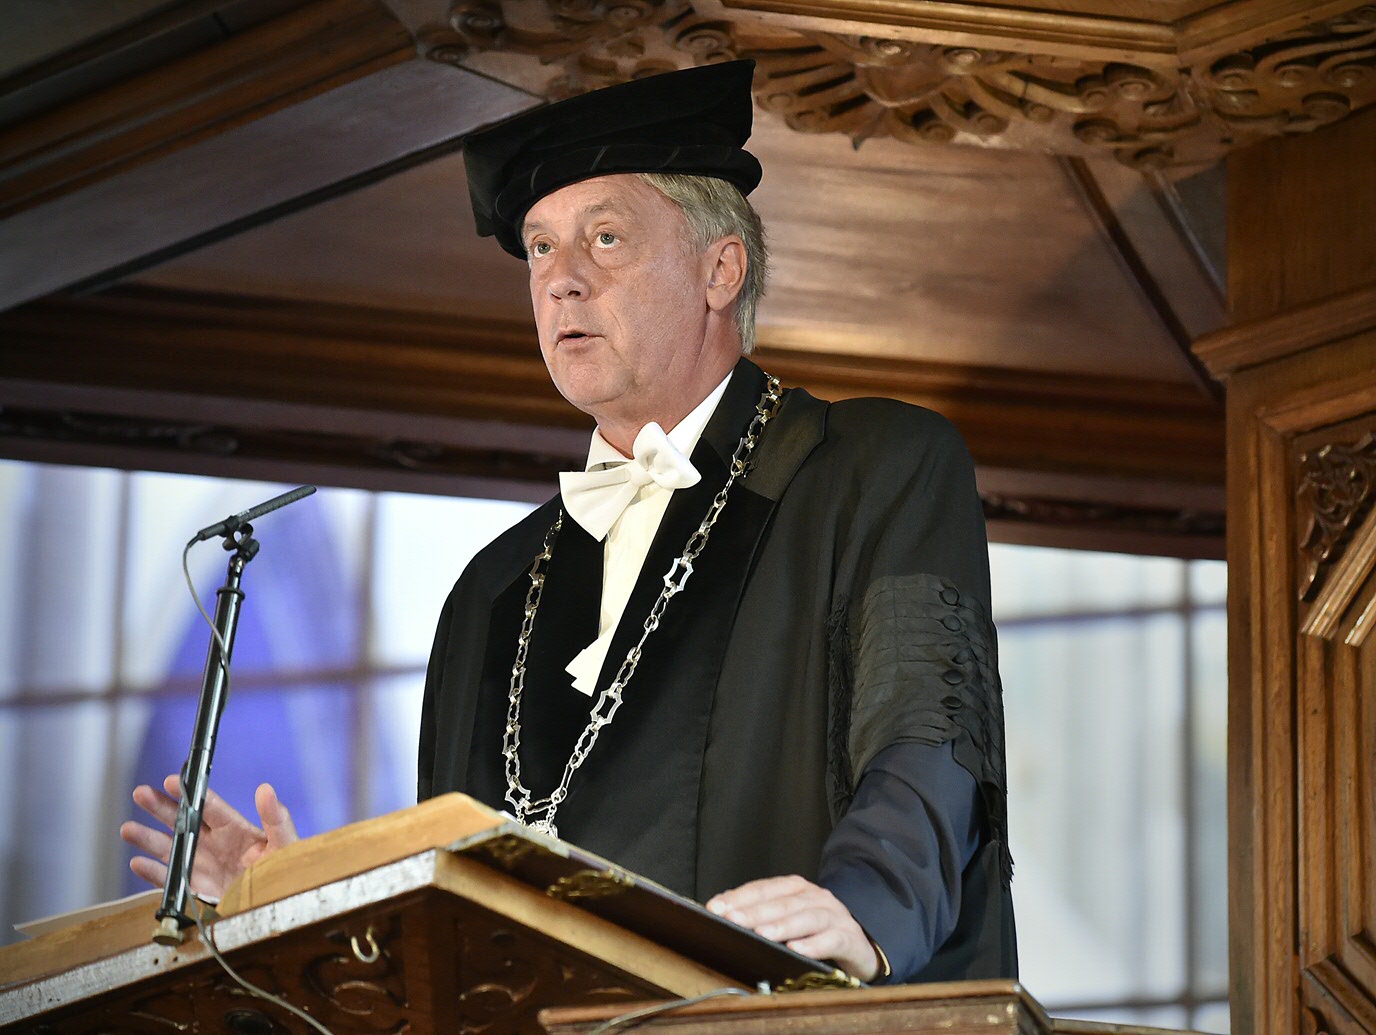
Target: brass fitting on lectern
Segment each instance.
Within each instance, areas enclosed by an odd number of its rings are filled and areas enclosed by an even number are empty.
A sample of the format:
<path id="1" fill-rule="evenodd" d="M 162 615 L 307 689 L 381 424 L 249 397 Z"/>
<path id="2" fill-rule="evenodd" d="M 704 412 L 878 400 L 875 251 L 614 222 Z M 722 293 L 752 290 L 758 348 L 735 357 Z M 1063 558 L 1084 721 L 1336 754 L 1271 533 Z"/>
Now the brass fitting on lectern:
<path id="1" fill-rule="evenodd" d="M 176 946 L 184 943 L 185 937 L 176 918 L 169 916 L 161 919 L 152 936 L 152 941 L 165 946 Z"/>

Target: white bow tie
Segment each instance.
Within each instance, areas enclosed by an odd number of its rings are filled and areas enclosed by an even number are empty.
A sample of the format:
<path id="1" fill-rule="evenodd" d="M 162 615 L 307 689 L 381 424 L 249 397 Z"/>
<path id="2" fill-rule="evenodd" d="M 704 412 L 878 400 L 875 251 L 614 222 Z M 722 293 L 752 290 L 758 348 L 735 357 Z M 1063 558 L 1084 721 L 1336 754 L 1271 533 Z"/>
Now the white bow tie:
<path id="1" fill-rule="evenodd" d="M 690 487 L 702 477 L 689 460 L 669 439 L 659 424 L 652 421 L 643 427 L 633 443 L 633 457 L 605 469 L 581 472 L 564 472 L 560 474 L 561 495 L 568 514 L 597 540 L 602 541 L 642 486 L 652 482 L 668 490 Z"/>

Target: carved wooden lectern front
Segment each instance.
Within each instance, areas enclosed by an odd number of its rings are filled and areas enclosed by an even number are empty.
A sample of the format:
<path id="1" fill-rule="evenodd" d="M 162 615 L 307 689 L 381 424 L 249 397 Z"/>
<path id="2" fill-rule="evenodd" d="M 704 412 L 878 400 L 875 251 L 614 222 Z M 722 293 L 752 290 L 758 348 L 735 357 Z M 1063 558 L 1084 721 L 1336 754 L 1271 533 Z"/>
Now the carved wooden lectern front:
<path id="1" fill-rule="evenodd" d="M 725 986 L 810 986 L 844 982 L 836 973 L 721 921 L 699 907 L 567 845 L 530 835 L 504 817 L 460 795 L 447 795 L 407 810 L 297 843 L 258 864 L 229 890 L 209 931 L 215 945 L 243 978 L 303 1009 L 336 1034 L 390 1032 L 511 1032 L 539 1030 L 536 1014 L 543 1007 L 691 996 Z M 201 934 L 188 930 L 185 944 L 171 949 L 152 943 L 152 911 L 142 906 L 0 951 L 0 1023 L 4 1030 L 59 1035 L 180 1031 L 266 1033 L 305 1030 L 305 1023 L 244 990 L 212 959 Z"/>
<path id="2" fill-rule="evenodd" d="M 570 1035 L 651 1002 L 693 997 L 725 989 L 767 993 L 699 1004 L 645 1023 L 683 1027 L 682 1035 L 727 1028 L 812 1035 L 931 1031 L 1023 1035 L 1130 1032 L 1122 1027 L 1053 1021 L 1017 983 L 1005 980 L 864 990 L 855 980 L 721 919 L 656 885 L 572 846 L 538 835 L 461 795 L 450 794 L 397 813 L 296 843 L 253 866 L 227 893 L 207 930 L 188 930 L 184 944 L 170 948 L 152 942 L 154 906 L 142 904 L 0 950 L 0 1032 L 33 1035 L 172 1035 L 179 1032 L 272 1035 L 310 1031 L 305 1021 L 243 987 L 211 956 L 207 938 L 241 978 L 302 1010 L 334 1035 L 498 1035 L 546 1031 Z"/>

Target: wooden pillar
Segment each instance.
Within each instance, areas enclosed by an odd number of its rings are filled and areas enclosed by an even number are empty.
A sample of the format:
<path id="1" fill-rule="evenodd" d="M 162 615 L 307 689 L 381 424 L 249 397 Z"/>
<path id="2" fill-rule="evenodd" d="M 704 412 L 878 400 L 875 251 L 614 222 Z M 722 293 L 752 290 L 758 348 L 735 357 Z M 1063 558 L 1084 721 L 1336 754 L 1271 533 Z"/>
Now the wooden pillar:
<path id="1" fill-rule="evenodd" d="M 1376 637 L 1370 634 L 1376 622 L 1376 110 L 1369 109 L 1333 127 L 1244 149 L 1229 158 L 1230 291 L 1234 324 L 1197 342 L 1196 351 L 1228 390 L 1229 730 L 1229 862 L 1233 1031 L 1258 1034 L 1376 1032 Z"/>

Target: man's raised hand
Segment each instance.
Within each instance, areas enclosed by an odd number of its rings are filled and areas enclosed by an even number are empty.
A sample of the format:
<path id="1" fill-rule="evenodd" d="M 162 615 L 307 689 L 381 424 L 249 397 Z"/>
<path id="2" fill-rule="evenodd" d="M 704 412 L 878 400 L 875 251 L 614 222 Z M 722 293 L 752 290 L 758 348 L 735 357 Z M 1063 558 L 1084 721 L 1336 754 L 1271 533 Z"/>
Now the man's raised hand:
<path id="1" fill-rule="evenodd" d="M 279 800 L 274 789 L 265 783 L 256 788 L 255 801 L 262 828 L 253 825 L 212 790 L 208 789 L 190 886 L 194 894 L 211 901 L 218 901 L 228 887 L 253 862 L 299 839 L 289 812 Z M 120 838 L 144 854 L 131 859 L 130 868 L 137 876 L 158 887 L 165 881 L 172 842 L 170 833 L 131 820 L 120 827 Z M 143 784 L 133 791 L 133 801 L 169 830 L 174 828 L 181 791 L 179 776 L 170 774 L 163 782 L 165 792 Z"/>

